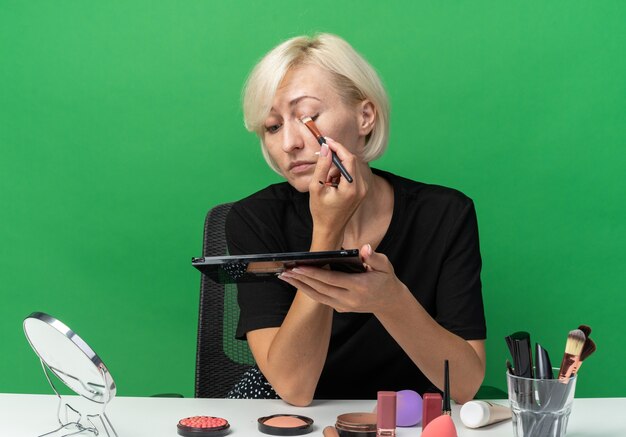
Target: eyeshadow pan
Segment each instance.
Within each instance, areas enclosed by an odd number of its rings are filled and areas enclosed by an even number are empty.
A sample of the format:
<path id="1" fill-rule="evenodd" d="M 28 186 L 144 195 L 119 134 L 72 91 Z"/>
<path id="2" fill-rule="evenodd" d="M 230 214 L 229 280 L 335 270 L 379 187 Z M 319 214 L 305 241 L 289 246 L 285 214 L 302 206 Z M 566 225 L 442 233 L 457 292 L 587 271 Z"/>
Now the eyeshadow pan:
<path id="1" fill-rule="evenodd" d="M 218 417 L 210 416 L 195 416 L 182 419 L 177 423 L 177 430 L 178 434 L 184 437 L 199 437 L 203 436 L 218 437 L 226 435 L 229 431 L 230 426 L 227 420 Z"/>
<path id="2" fill-rule="evenodd" d="M 263 423 L 268 426 L 278 427 L 283 428 L 292 428 L 307 425 L 307 422 L 298 417 L 293 416 L 289 416 L 279 415 L 280 416 L 271 417 Z"/>
<path id="3" fill-rule="evenodd" d="M 287 414 L 278 414 L 269 416 L 258 418 L 258 430 L 263 433 L 271 435 L 284 436 L 294 436 L 306 434 L 313 430 L 313 420 L 307 417 L 303 416 Z"/>

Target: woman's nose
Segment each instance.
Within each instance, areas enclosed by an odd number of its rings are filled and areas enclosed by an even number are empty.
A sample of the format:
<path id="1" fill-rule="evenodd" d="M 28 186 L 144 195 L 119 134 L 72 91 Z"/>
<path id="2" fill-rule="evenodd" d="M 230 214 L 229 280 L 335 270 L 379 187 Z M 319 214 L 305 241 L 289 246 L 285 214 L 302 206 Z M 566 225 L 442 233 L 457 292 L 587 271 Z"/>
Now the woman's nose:
<path id="1" fill-rule="evenodd" d="M 283 128 L 283 150 L 288 153 L 296 149 L 300 149 L 305 146 L 302 129 L 303 125 L 298 121 L 284 123 Z"/>

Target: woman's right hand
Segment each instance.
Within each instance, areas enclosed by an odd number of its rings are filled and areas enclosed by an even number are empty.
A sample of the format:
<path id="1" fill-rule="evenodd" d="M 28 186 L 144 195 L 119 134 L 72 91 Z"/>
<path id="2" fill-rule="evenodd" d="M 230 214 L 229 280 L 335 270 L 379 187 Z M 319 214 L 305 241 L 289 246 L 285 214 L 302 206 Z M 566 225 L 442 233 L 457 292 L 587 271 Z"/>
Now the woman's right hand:
<path id="1" fill-rule="evenodd" d="M 319 242 L 323 245 L 338 246 L 322 248 L 320 250 L 338 249 L 341 245 L 346 225 L 367 193 L 368 187 L 360 172 L 358 158 L 347 150 L 344 146 L 330 138 L 326 137 L 328 147 L 322 146 L 313 176 L 309 185 L 310 201 L 310 209 L 313 220 L 313 242 Z M 331 150 L 335 152 L 343 165 L 353 178 L 352 184 L 340 176 L 337 168 L 332 162 Z M 329 184 L 338 181 L 337 187 Z"/>

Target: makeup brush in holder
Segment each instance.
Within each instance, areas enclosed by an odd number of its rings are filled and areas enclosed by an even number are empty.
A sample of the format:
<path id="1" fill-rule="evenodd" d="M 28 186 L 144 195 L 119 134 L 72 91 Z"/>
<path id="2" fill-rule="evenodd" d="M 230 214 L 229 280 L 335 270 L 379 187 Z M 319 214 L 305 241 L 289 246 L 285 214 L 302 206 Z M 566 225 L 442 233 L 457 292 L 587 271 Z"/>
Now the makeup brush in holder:
<path id="1" fill-rule="evenodd" d="M 569 332 L 566 344 L 565 353 L 563 357 L 558 376 L 558 380 L 566 380 L 570 378 L 574 371 L 574 364 L 578 361 L 580 361 L 580 356 L 584 346 L 586 339 L 584 332 L 578 328 Z"/>
<path id="2" fill-rule="evenodd" d="M 536 436 L 564 436 L 565 434 L 574 396 L 577 379 L 576 374 L 582 362 L 596 351 L 596 345 L 589 337 L 592 329 L 586 325 L 580 325 L 578 329 L 569 331 L 561 364 L 557 370 L 552 368 L 548 352 L 537 343 L 535 347 L 535 367 L 533 363 L 530 348 L 530 335 L 525 332 L 518 332 L 505 338 L 514 362 L 514 368 L 507 359 L 507 379 L 509 400 L 513 414 L 513 423 L 514 435 L 519 437 Z"/>
<path id="3" fill-rule="evenodd" d="M 579 329 L 585 334 L 586 338 L 580 356 L 573 365 L 572 374 L 576 374 L 585 360 L 596 351 L 596 345 L 594 341 L 590 338 L 591 328 L 586 325 L 580 325 L 578 329 Z"/>

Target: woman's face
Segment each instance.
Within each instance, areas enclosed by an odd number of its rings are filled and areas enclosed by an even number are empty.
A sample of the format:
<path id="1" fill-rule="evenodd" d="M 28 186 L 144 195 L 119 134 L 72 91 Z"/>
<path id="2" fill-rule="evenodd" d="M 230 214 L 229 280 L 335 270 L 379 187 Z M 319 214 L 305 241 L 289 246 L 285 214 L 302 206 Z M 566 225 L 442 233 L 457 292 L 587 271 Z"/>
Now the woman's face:
<path id="1" fill-rule="evenodd" d="M 299 119 L 308 116 L 314 120 L 322 134 L 336 140 L 353 153 L 358 155 L 365 143 L 365 136 L 359 126 L 359 103 L 351 107 L 343 102 L 333 85 L 330 73 L 314 65 L 305 65 L 291 70 L 286 74 L 275 94 L 272 108 L 264 124 L 263 140 L 271 156 L 288 182 L 300 192 L 306 192 L 313 174 L 318 157 L 314 152 L 319 152 L 320 146 L 315 137 Z"/>

